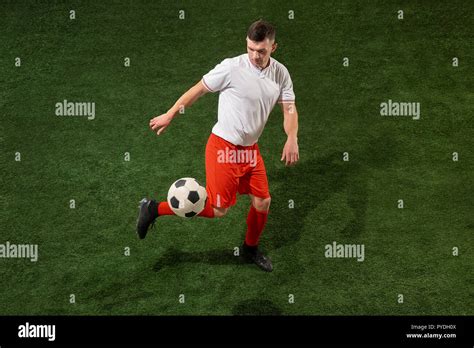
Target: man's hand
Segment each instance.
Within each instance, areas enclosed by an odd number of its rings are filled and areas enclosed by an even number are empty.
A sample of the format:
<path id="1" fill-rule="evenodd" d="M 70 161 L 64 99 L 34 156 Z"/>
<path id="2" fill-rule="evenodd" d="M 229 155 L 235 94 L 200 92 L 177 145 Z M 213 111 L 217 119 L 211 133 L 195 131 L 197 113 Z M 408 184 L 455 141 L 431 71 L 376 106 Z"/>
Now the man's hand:
<path id="1" fill-rule="evenodd" d="M 167 113 L 165 113 L 150 120 L 149 124 L 150 128 L 154 131 L 159 135 L 164 132 L 164 130 L 168 127 L 171 122 L 172 118 L 172 116 Z"/>
<path id="2" fill-rule="evenodd" d="M 295 138 L 288 138 L 283 149 L 281 160 L 281 161 L 285 160 L 285 165 L 288 166 L 294 165 L 299 159 L 299 151 L 297 141 Z"/>
<path id="3" fill-rule="evenodd" d="M 164 132 L 171 122 L 173 118 L 183 108 L 191 106 L 196 100 L 205 94 L 209 92 L 209 91 L 202 80 L 201 80 L 192 87 L 178 99 L 171 109 L 169 109 L 166 113 L 156 117 L 150 120 L 149 124 L 150 128 L 154 131 L 159 135 Z"/>

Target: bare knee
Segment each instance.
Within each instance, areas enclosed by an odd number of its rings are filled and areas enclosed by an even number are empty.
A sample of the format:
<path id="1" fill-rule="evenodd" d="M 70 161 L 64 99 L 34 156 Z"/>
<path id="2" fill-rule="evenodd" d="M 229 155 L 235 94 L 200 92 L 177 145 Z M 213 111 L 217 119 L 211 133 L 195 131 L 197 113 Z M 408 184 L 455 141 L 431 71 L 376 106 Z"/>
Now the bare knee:
<path id="1" fill-rule="evenodd" d="M 228 210 L 228 208 L 218 208 L 214 207 L 214 217 L 220 218 L 221 217 L 225 216 Z"/>
<path id="2" fill-rule="evenodd" d="M 252 203 L 256 210 L 261 211 L 269 211 L 269 210 L 271 199 L 270 197 L 266 198 L 253 197 L 252 202 Z"/>

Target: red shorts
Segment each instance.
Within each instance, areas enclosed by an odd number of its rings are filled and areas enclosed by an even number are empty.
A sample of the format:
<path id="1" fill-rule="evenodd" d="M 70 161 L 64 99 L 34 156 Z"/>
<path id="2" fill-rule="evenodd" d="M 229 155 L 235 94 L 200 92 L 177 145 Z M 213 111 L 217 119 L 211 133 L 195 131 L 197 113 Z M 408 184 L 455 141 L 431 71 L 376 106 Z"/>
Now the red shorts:
<path id="1" fill-rule="evenodd" d="M 212 206 L 220 208 L 226 208 L 236 204 L 236 193 L 243 194 L 251 194 L 260 198 L 270 198 L 266 169 L 257 144 L 250 146 L 245 146 L 235 145 L 212 133 L 207 142 L 205 158 L 206 164 L 206 190 Z"/>

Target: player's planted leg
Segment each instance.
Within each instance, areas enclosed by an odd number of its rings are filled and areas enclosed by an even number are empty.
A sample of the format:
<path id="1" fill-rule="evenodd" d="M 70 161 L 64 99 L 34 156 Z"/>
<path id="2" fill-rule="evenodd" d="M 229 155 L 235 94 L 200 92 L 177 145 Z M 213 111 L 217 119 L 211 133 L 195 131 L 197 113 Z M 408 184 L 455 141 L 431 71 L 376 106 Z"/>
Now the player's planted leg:
<path id="1" fill-rule="evenodd" d="M 247 218 L 247 229 L 245 241 L 242 247 L 242 255 L 246 260 L 254 263 L 264 271 L 271 272 L 273 268 L 271 260 L 267 257 L 258 249 L 259 239 L 264 229 L 268 217 L 268 213 L 271 199 L 270 197 L 264 198 L 257 197 L 253 195 L 250 195 L 252 202 Z"/>
<path id="2" fill-rule="evenodd" d="M 273 266 L 270 258 L 264 255 L 258 248 L 258 246 L 249 246 L 244 242 L 241 249 L 241 256 L 248 262 L 255 263 L 258 267 L 267 272 L 271 272 L 273 270 Z"/>

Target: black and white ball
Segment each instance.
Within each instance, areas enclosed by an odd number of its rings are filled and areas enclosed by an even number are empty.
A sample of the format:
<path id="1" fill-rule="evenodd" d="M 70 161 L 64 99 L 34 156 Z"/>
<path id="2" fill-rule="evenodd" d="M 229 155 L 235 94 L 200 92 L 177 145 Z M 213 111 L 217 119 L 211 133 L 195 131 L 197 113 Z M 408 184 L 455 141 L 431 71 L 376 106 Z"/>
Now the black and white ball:
<path id="1" fill-rule="evenodd" d="M 175 214 L 181 217 L 190 218 L 200 213 L 204 209 L 207 197 L 206 189 L 200 185 L 196 179 L 192 178 L 181 178 L 174 182 L 169 189 L 167 199 L 169 205 Z"/>

